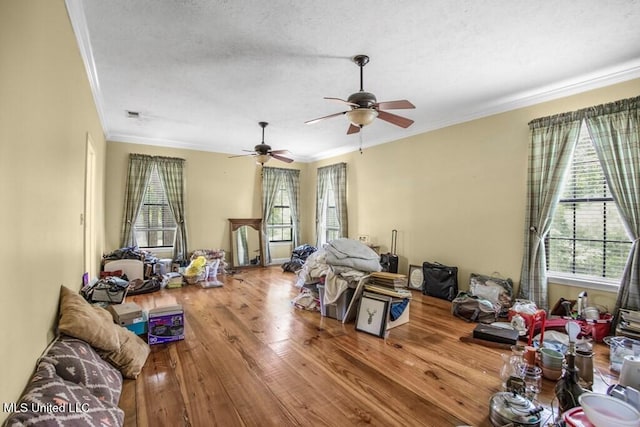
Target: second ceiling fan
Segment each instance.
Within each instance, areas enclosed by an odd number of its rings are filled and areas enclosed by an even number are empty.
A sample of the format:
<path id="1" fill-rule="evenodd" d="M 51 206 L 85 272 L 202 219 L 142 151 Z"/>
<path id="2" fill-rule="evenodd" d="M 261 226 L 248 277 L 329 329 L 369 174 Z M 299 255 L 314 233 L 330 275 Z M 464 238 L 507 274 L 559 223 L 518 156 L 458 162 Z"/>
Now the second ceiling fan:
<path id="1" fill-rule="evenodd" d="M 250 156 L 254 156 L 256 160 L 256 163 L 263 165 L 272 158 L 288 163 L 295 161 L 292 159 L 281 155 L 290 152 L 287 150 L 272 150 L 271 147 L 264 142 L 264 137 L 265 129 L 268 124 L 267 122 L 259 122 L 259 124 L 262 129 L 262 142 L 254 147 L 254 150 L 242 150 L 252 153 L 243 155 L 230 156 L 230 158 L 239 157 Z"/>
<path id="2" fill-rule="evenodd" d="M 359 132 L 362 127 L 373 122 L 376 117 L 380 119 L 401 127 L 406 128 L 410 126 L 414 121 L 405 117 L 390 113 L 383 110 L 396 109 L 412 109 L 416 107 L 407 100 L 398 100 L 394 101 L 378 102 L 374 94 L 363 91 L 363 68 L 369 61 L 369 57 L 365 55 L 356 55 L 351 59 L 360 67 L 360 91 L 350 95 L 347 100 L 333 97 L 325 97 L 325 99 L 338 101 L 349 105 L 352 109 L 307 121 L 306 124 L 312 124 L 330 118 L 342 115 L 346 115 L 351 122 L 346 134 L 351 134 Z"/>

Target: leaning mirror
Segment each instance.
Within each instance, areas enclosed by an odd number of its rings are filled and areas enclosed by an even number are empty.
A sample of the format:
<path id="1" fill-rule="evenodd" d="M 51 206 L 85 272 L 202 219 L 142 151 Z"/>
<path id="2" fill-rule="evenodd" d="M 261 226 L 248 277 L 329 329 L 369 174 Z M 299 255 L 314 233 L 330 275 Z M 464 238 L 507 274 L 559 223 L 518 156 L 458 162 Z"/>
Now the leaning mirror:
<path id="1" fill-rule="evenodd" d="M 232 263 L 233 267 L 256 267 L 263 266 L 261 225 L 262 219 L 229 219 L 230 223 L 230 235 L 232 255 Z"/>

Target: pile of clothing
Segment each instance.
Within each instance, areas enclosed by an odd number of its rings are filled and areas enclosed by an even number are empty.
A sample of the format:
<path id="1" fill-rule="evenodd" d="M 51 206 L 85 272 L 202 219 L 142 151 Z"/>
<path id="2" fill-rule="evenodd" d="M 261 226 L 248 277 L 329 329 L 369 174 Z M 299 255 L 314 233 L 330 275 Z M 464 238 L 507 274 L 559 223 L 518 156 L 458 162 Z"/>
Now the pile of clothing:
<path id="1" fill-rule="evenodd" d="M 308 244 L 303 244 L 293 249 L 290 261 L 286 262 L 282 266 L 283 271 L 288 272 L 296 272 L 301 269 L 309 256 L 313 253 L 317 251 L 317 248 L 312 246 Z"/>
<path id="2" fill-rule="evenodd" d="M 307 260 L 297 273 L 298 277 L 296 284 L 299 287 L 307 287 L 314 284 L 324 284 L 323 304 L 331 304 L 337 301 L 340 297 L 350 286 L 354 287 L 360 279 L 372 272 L 378 272 L 382 269 L 379 260 L 379 255 L 368 246 L 357 240 L 341 238 L 328 242 L 320 249 L 308 256 Z"/>
<path id="3" fill-rule="evenodd" d="M 135 246 L 125 247 L 117 249 L 110 253 L 103 255 L 103 259 L 106 260 L 133 259 L 142 261 L 146 264 L 154 264 L 159 261 L 157 257 L 151 252 L 142 250 Z"/>

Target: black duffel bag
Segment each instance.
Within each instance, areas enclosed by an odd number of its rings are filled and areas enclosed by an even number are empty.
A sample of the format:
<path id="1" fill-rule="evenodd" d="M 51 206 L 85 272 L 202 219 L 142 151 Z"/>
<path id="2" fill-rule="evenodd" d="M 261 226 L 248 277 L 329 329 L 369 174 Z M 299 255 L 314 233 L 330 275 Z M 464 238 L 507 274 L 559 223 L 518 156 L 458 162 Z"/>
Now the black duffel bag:
<path id="1" fill-rule="evenodd" d="M 458 281 L 457 277 L 458 269 L 457 267 L 447 266 L 439 263 L 423 262 L 423 275 L 424 279 L 423 294 L 451 301 L 455 298 L 458 293 Z"/>

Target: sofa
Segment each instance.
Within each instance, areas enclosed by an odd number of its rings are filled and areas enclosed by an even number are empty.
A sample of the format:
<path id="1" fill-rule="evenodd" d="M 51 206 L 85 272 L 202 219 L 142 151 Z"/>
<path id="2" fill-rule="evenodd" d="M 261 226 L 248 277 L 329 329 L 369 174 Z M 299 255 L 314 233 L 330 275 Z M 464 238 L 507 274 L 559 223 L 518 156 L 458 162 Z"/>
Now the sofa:
<path id="1" fill-rule="evenodd" d="M 22 394 L 11 410 L 13 411 L 3 423 L 4 427 L 35 426 L 123 426 L 125 413 L 118 406 L 124 378 L 137 378 L 149 354 L 149 346 L 132 332 L 114 323 L 111 314 L 102 307 L 93 306 L 77 293 L 61 286 L 60 307 L 57 336 L 36 363 L 35 371 Z"/>

